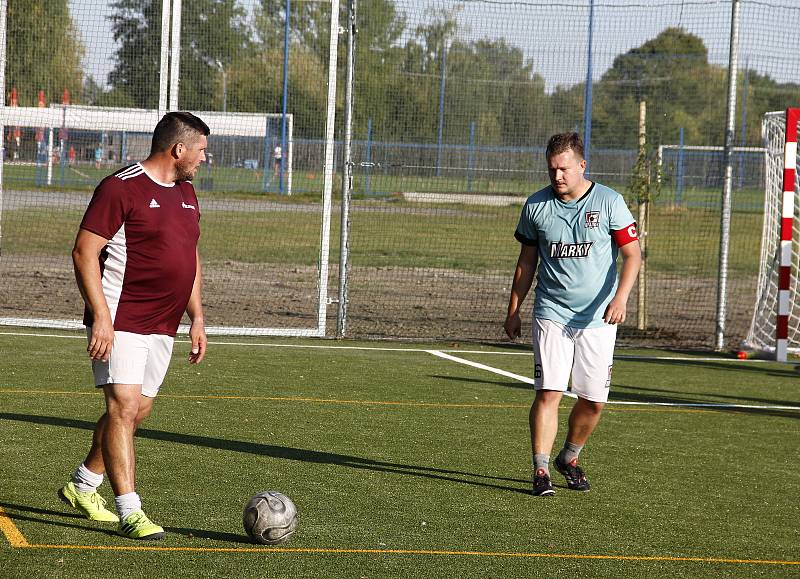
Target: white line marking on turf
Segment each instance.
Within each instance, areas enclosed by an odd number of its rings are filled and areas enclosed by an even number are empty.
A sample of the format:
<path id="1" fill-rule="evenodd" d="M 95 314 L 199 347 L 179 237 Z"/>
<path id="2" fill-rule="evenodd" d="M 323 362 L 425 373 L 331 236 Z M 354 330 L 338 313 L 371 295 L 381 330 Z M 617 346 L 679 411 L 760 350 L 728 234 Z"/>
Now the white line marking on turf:
<path id="1" fill-rule="evenodd" d="M 712 403 L 679 403 L 657 402 L 617 401 L 609 400 L 606 404 L 634 406 L 653 406 L 676 407 L 705 408 L 736 409 L 784 410 L 800 411 L 800 407 L 794 406 L 770 405 L 755 405 Z M 438 350 L 426 350 L 431 354 L 438 357 L 514 379 L 527 384 L 533 384 L 535 380 L 524 376 L 448 354 Z M 573 398 L 577 397 L 571 392 L 564 392 L 565 395 Z"/>
<path id="2" fill-rule="evenodd" d="M 411 352 L 429 353 L 433 351 L 426 348 L 413 348 L 362 346 L 309 344 L 291 344 L 248 342 L 230 342 L 208 341 L 209 345 L 240 346 L 244 347 L 287 348 L 332 350 Z M 771 362 L 770 360 L 748 359 L 743 360 L 718 357 L 689 357 L 615 355 L 613 358 L 636 361 L 686 361 L 721 362 L 734 364 Z M 531 351 L 521 352 L 495 351 L 487 350 L 439 349 L 438 352 L 451 352 L 463 354 L 526 356 L 532 356 Z M 0 332 L 0 336 L 43 337 L 86 340 L 85 334 L 73 335 L 45 334 L 22 332 Z M 176 343 L 190 343 L 184 339 L 176 339 Z"/>

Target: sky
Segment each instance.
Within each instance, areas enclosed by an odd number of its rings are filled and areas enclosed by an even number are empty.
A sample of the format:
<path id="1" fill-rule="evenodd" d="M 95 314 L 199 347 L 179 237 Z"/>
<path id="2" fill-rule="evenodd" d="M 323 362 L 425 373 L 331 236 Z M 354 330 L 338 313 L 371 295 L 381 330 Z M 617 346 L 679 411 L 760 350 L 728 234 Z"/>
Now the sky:
<path id="1" fill-rule="evenodd" d="M 405 14 L 409 32 L 421 24 L 433 22 L 443 14 L 453 14 L 458 22 L 457 39 L 465 42 L 483 39 L 504 39 L 508 44 L 520 47 L 551 90 L 559 85 L 570 86 L 584 81 L 586 76 L 590 0 L 492 0 L 457 2 L 441 0 L 394 0 L 398 10 Z M 592 39 L 592 59 L 593 77 L 596 81 L 612 64 L 616 56 L 653 38 L 667 27 L 677 26 L 701 37 L 708 49 L 710 62 L 727 66 L 731 17 L 731 0 L 594 0 Z M 800 22 L 800 0 L 740 0 L 740 63 L 780 82 L 800 82 L 800 60 L 795 50 Z M 115 45 L 108 20 L 113 0 L 69 0 L 72 15 L 87 50 L 83 68 L 103 85 L 112 69 Z M 369 0 L 362 0 L 358 3 L 360 19 L 369 17 Z M 251 15 L 257 0 L 239 0 Z M 191 6 L 191 0 L 183 0 L 184 10 Z"/>

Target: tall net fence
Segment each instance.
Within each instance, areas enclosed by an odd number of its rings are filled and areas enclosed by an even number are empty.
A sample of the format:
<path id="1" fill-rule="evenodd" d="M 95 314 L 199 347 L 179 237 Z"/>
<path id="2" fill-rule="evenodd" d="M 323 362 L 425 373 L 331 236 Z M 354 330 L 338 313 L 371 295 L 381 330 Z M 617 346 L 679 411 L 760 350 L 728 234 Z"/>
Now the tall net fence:
<path id="1" fill-rule="evenodd" d="M 513 234 L 523 199 L 548 183 L 543 147 L 551 133 L 573 130 L 587 136 L 589 177 L 621 191 L 636 216 L 639 200 L 630 188 L 637 158 L 639 102 L 646 101 L 647 158 L 654 170 L 647 240 L 647 298 L 638 302 L 635 288 L 619 339 L 635 344 L 706 348 L 714 343 L 720 237 L 720 215 L 732 1 L 702 2 L 609 0 L 521 1 L 359 0 L 357 8 L 353 102 L 352 183 L 347 334 L 354 337 L 499 340 L 518 247 Z M 317 331 L 332 336 L 339 255 L 345 97 L 345 34 L 340 34 L 337 59 L 331 62 L 331 22 L 348 22 L 346 2 L 335 15 L 330 2 L 293 2 L 287 23 L 284 0 L 194 0 L 164 21 L 164 12 L 182 3 L 145 0 L 55 0 L 46 10 L 23 0 L 7 0 L 6 56 L 0 233 L 0 319 L 77 321 L 83 308 L 72 275 L 69 254 L 80 218 L 94 187 L 102 177 L 147 155 L 150 131 L 161 112 L 172 107 L 195 111 L 211 120 L 210 160 L 195 180 L 203 213 L 201 251 L 205 262 L 207 323 L 246 333 Z M 798 104 L 800 63 L 792 51 L 800 24 L 800 7 L 788 0 L 741 0 L 735 146 L 745 149 L 761 148 L 762 114 Z M 758 152 L 734 154 L 733 208 L 729 261 L 726 340 L 736 346 L 747 333 L 756 297 L 765 172 Z M 335 143 L 326 127 L 331 112 L 336 112 Z M 645 329 L 637 329 L 637 317 L 646 315 Z M 331 66 L 339 83 L 332 95 Z M 178 31 L 179 51 L 168 41 Z"/>
<path id="2" fill-rule="evenodd" d="M 315 49 L 292 45 L 286 54 L 277 38 L 283 38 L 284 20 L 267 5 L 245 7 L 232 0 L 183 3 L 128 0 L 97 2 L 85 0 L 57 1 L 54 12 L 21 0 L 8 0 L 6 18 L 6 93 L 2 195 L 2 257 L 0 261 L 0 318 L 5 323 L 75 326 L 82 315 L 82 303 L 73 279 L 70 249 L 94 186 L 105 176 L 148 157 L 152 128 L 168 107 L 195 111 L 213 130 L 206 162 L 194 179 L 202 210 L 200 249 L 204 266 L 206 308 L 211 326 L 239 332 L 319 335 L 325 307 L 328 271 L 320 256 L 331 244 L 323 213 L 331 195 L 332 163 L 326 170 L 325 145 L 328 101 L 336 96 L 327 89 L 331 60 L 330 39 L 332 2 L 308 2 L 291 18 L 295 28 L 314 9 Z"/>
<path id="3" fill-rule="evenodd" d="M 660 183 L 649 208 L 646 297 L 639 303 L 635 287 L 619 339 L 637 344 L 712 347 L 717 302 L 727 69 L 731 26 L 731 2 L 627 2 L 599 0 L 591 11 L 589 2 L 447 2 L 423 3 L 398 1 L 391 5 L 402 25 L 382 44 L 367 34 L 359 34 L 356 66 L 355 189 L 367 197 L 385 195 L 382 213 L 353 211 L 349 326 L 354 335 L 499 338 L 519 246 L 512 237 L 523 199 L 548 183 L 543 147 L 551 133 L 574 130 L 587 135 L 586 105 L 591 106 L 589 176 L 622 192 L 635 216 L 639 207 L 629 185 L 637 159 L 639 101 L 646 101 L 647 153 L 654 165 L 660 145 L 669 145 L 656 179 Z M 761 150 L 760 121 L 764 111 L 778 109 L 794 100 L 799 62 L 779 47 L 790 47 L 800 12 L 795 4 L 742 2 L 735 146 Z M 736 346 L 746 334 L 755 298 L 759 241 L 753 234 L 761 229 L 764 183 L 763 152 L 744 150 L 734 154 L 733 210 L 729 259 L 727 341 Z M 369 27 L 374 11 L 362 15 L 362 30 Z M 646 313 L 645 331 L 637 330 L 637 318 Z M 591 95 L 587 94 L 586 75 L 591 74 Z"/>

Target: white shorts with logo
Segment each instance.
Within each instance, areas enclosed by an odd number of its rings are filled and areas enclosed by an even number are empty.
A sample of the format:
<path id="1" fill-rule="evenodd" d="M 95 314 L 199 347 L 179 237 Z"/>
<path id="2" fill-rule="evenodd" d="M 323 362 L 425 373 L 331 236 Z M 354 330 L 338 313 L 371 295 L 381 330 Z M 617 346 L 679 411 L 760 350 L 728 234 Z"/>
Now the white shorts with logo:
<path id="1" fill-rule="evenodd" d="M 170 336 L 157 334 L 145 335 L 115 330 L 113 347 L 108 362 L 92 361 L 92 368 L 96 387 L 100 387 L 110 384 L 142 385 L 142 395 L 153 398 L 157 395 L 165 377 L 171 360 L 174 338 Z M 91 327 L 87 327 L 87 336 L 91 341 Z"/>
<path id="2" fill-rule="evenodd" d="M 571 374 L 572 380 L 571 391 L 579 397 L 595 402 L 606 402 L 608 398 L 613 364 L 613 356 L 617 326 L 610 324 L 595 328 L 575 328 L 551 320 L 534 318 L 533 325 L 534 371 L 534 386 L 536 390 L 544 390 L 567 391 Z"/>

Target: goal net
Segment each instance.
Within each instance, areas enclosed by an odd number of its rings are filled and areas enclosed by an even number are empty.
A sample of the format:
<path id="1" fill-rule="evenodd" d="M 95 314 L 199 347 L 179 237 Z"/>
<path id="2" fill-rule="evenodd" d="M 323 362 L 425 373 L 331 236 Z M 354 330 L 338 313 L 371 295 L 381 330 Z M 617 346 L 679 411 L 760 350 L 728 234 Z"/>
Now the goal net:
<path id="1" fill-rule="evenodd" d="M 676 205 L 689 204 L 698 205 L 697 191 L 711 191 L 713 196 L 722 185 L 725 171 L 724 146 L 700 145 L 662 144 L 658 146 L 657 157 L 658 177 L 665 186 L 664 192 L 669 194 L 662 201 Z M 762 189 L 764 181 L 764 157 L 765 149 L 761 147 L 732 147 L 733 183 L 735 191 Z M 750 195 L 734 197 L 734 207 L 745 207 L 751 203 Z M 698 201 L 717 205 L 719 200 L 714 197 Z M 695 194 L 687 195 L 691 191 Z"/>
<path id="2" fill-rule="evenodd" d="M 327 297 L 330 203 L 319 203 L 307 186 L 301 187 L 306 203 L 291 202 L 288 196 L 294 192 L 293 173 L 294 144 L 292 115 L 286 115 L 286 138 L 281 140 L 283 115 L 215 112 L 196 112 L 211 128 L 207 158 L 194 180 L 203 213 L 200 246 L 204 267 L 207 333 L 232 334 L 311 336 L 324 334 Z M 56 105 L 51 107 L 0 107 L 6 154 L 0 161 L 0 293 L 5 297 L 0 304 L 0 325 L 73 329 L 81 327 L 82 303 L 74 282 L 69 252 L 83 213 L 97 183 L 120 168 L 148 157 L 152 132 L 161 114 L 155 110 Z M 277 293 L 284 307 L 261 307 L 267 295 L 274 300 Z M 323 164 L 320 154 L 311 161 Z"/>
<path id="3" fill-rule="evenodd" d="M 794 126 L 787 131 L 787 116 L 785 112 L 766 113 L 762 122 L 762 134 L 765 147 L 766 183 L 764 203 L 764 213 L 758 284 L 753 318 L 745 343 L 748 348 L 767 351 L 776 351 L 777 357 L 785 359 L 786 352 L 800 353 L 800 306 L 797 302 L 798 280 L 798 264 L 800 260 L 800 235 L 798 231 L 798 215 L 800 188 L 796 172 L 797 131 L 800 109 L 789 109 L 789 120 Z"/>
<path id="4" fill-rule="evenodd" d="M 166 111 L 193 111 L 211 127 L 205 162 L 193 179 L 202 215 L 199 249 L 203 267 L 203 296 L 206 330 L 209 334 L 325 336 L 330 303 L 328 295 L 334 167 L 339 0 L 314 0 L 292 5 L 289 19 L 282 10 L 215 9 L 216 3 L 57 1 L 58 9 L 32 14 L 24 0 L 0 3 L 0 61 L 7 65 L 0 77 L 0 133 L 3 139 L 0 161 L 0 325 L 79 329 L 84 305 L 75 281 L 70 251 L 93 190 L 102 179 L 121 168 L 148 158 L 153 129 Z"/>

